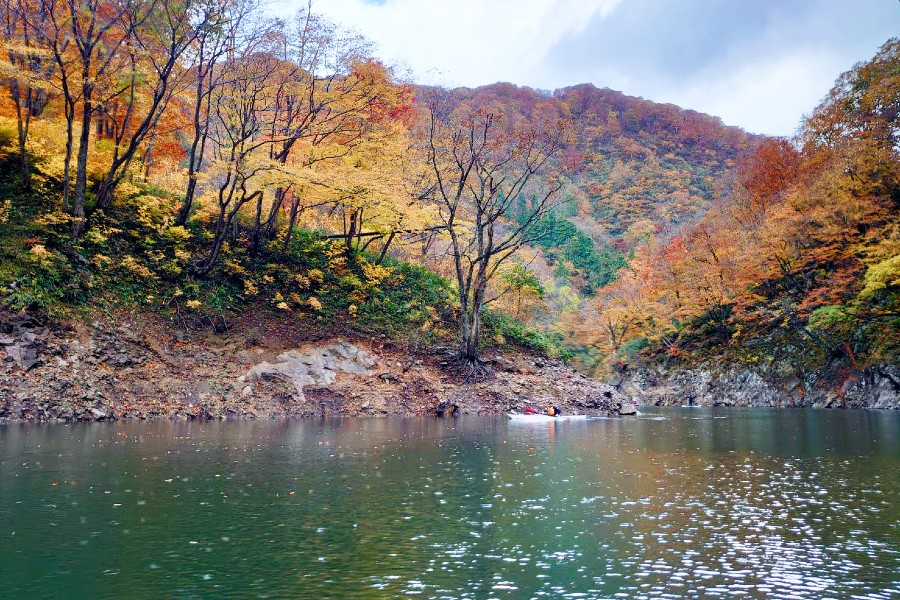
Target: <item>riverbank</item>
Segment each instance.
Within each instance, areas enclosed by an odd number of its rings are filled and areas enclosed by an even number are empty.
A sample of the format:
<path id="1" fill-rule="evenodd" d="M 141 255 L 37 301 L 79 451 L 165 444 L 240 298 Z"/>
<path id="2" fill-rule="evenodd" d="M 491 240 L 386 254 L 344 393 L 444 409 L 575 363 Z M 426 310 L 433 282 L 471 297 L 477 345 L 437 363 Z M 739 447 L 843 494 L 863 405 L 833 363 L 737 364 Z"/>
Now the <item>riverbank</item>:
<path id="1" fill-rule="evenodd" d="M 0 418 L 4 421 L 95 421 L 129 419 L 202 419 L 344 416 L 404 416 L 438 414 L 498 414 L 553 402 L 567 413 L 610 415 L 630 407 L 630 400 L 612 386 L 586 378 L 557 360 L 519 351 L 487 351 L 484 356 L 494 375 L 485 381 L 465 382 L 452 372 L 452 348 L 400 344 L 381 335 L 326 329 L 288 317 L 248 316 L 230 323 L 225 333 L 174 328 L 169 321 L 145 313 L 125 312 L 109 316 L 46 322 L 28 314 L 0 314 Z"/>
<path id="2" fill-rule="evenodd" d="M 900 369 L 897 365 L 885 364 L 858 370 L 837 366 L 799 373 L 788 364 L 776 363 L 760 366 L 748 366 L 725 362 L 721 363 L 708 362 L 689 368 L 636 368 L 609 380 L 626 394 L 637 399 L 642 403 L 663 406 L 686 404 L 691 397 L 697 405 L 751 407 L 800 407 L 811 408 L 900 409 Z"/>

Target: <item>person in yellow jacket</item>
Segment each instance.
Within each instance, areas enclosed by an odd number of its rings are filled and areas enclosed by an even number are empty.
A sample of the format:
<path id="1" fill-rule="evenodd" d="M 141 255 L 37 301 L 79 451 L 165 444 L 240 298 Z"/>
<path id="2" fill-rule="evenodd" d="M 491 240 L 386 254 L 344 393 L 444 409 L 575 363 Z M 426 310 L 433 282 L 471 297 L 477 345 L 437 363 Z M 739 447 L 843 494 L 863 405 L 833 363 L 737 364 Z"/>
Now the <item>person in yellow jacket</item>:
<path id="1" fill-rule="evenodd" d="M 556 417 L 560 415 L 561 411 L 558 406 L 554 405 L 555 404 L 551 404 L 547 406 L 546 413 L 547 415 Z"/>

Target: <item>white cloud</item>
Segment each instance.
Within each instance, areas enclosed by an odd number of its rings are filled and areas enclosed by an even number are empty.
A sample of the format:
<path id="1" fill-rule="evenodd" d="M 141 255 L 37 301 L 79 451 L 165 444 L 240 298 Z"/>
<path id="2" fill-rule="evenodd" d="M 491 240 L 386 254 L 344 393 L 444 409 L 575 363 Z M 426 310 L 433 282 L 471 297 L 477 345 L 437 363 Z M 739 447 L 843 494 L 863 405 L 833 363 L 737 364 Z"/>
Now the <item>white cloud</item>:
<path id="1" fill-rule="evenodd" d="M 882 0 L 858 0 L 858 4 L 835 0 L 800 0 L 790 3 L 705 4 L 704 0 L 681 0 L 675 5 L 666 0 L 407 0 L 314 0 L 313 8 L 341 24 L 353 28 L 377 44 L 379 57 L 419 84 L 472 87 L 502 81 L 538 88 L 555 88 L 587 83 L 716 115 L 727 124 L 740 126 L 755 133 L 790 135 L 830 89 L 835 78 L 859 60 L 866 60 L 895 30 L 900 7 Z M 308 0 L 273 0 L 279 12 L 291 12 Z"/>
<path id="2" fill-rule="evenodd" d="M 461 85 L 474 86 L 503 80 L 525 85 L 537 80 L 543 69 L 543 59 L 561 37 L 580 33 L 595 15 L 609 13 L 620 0 L 387 0 L 381 5 L 364 0 L 322 0 L 313 7 L 337 22 L 355 29 L 378 44 L 380 58 L 391 64 L 407 67 L 418 83 L 451 86 Z M 295 1 L 281 0 L 281 6 L 300 5 Z"/>
<path id="3" fill-rule="evenodd" d="M 751 61 L 729 60 L 694 74 L 675 85 L 657 82 L 650 78 L 641 78 L 611 68 L 584 75 L 608 87 L 658 102 L 670 103 L 720 117 L 725 124 L 740 126 L 749 132 L 790 137 L 799 126 L 802 116 L 809 113 L 824 97 L 831 88 L 837 75 L 851 66 L 844 57 L 810 49 L 806 49 L 784 54 L 778 54 Z"/>
<path id="4" fill-rule="evenodd" d="M 785 56 L 774 57 L 766 61 L 737 64 L 729 74 L 702 82 L 696 77 L 689 87 L 663 94 L 664 100 L 718 116 L 727 124 L 739 124 L 749 132 L 791 136 L 800 124 L 801 116 L 811 111 L 831 88 L 836 75 L 835 66 L 840 69 L 841 61 L 839 57 L 827 57 L 815 52 L 798 52 Z"/>

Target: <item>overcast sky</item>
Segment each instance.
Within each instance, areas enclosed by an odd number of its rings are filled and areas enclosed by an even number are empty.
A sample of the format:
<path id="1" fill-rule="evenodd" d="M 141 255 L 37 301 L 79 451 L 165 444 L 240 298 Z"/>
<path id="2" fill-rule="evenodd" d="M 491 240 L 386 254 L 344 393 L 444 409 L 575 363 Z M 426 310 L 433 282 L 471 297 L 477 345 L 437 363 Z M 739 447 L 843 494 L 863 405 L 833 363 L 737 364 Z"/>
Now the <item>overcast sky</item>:
<path id="1" fill-rule="evenodd" d="M 416 83 L 471 87 L 501 81 L 547 90 L 587 82 L 658 102 L 668 102 L 721 117 L 724 122 L 756 133 L 792 135 L 800 121 L 826 95 L 836 77 L 857 62 L 871 57 L 888 37 L 900 35 L 900 0 L 314 0 L 314 10 L 355 29 L 376 43 L 381 59 L 404 70 Z M 305 4 L 305 0 L 275 0 L 283 6 Z"/>

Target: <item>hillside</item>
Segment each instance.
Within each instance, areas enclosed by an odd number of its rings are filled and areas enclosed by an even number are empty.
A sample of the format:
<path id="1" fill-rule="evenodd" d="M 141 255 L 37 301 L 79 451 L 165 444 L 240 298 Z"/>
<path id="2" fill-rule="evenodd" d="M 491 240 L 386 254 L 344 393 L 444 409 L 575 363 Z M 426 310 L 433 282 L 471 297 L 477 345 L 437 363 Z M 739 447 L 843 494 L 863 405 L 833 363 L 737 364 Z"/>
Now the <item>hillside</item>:
<path id="1" fill-rule="evenodd" d="M 716 186 L 731 174 L 740 158 L 747 155 L 765 138 L 723 124 L 719 118 L 669 104 L 661 104 L 585 83 L 547 93 L 505 83 L 499 83 L 474 89 L 460 88 L 447 92 L 449 104 L 500 113 L 527 121 L 555 118 L 570 120 L 574 137 L 565 155 L 568 183 L 563 191 L 569 200 L 541 225 L 546 234 L 538 243 L 550 268 L 543 271 L 544 278 L 571 283 L 578 293 L 587 296 L 610 281 L 633 247 L 655 234 L 671 230 L 701 217 L 714 202 Z M 420 97 L 434 91 L 427 87 L 419 91 Z"/>
<path id="2" fill-rule="evenodd" d="M 596 373 L 702 361 L 788 361 L 791 373 L 837 362 L 854 372 L 896 360 L 897 41 L 843 77 L 794 143 L 751 136 L 709 116 L 583 84 L 548 93 L 501 83 L 474 89 L 417 88 L 399 81 L 360 38 L 305 9 L 291 23 L 268 18 L 254 5 L 250 18 L 235 6 L 197 16 L 185 6 L 103 4 L 104 10 L 89 14 L 73 5 L 3 5 L 9 16 L 0 114 L 0 307 L 45 325 L 102 321 L 126 313 L 164 321 L 184 336 L 208 332 L 227 341 L 242 324 L 260 319 L 344 338 L 382 336 L 411 353 L 452 347 L 444 376 L 470 384 L 495 375 L 485 354 L 511 348 L 573 360 Z M 7 343 L 6 362 L 13 371 L 33 368 L 28 340 Z M 105 54 L 108 47 L 134 47 L 134 53 Z"/>
<path id="3" fill-rule="evenodd" d="M 474 89 L 459 88 L 448 92 L 453 102 L 533 119 L 543 118 L 549 113 L 571 120 L 575 137 L 566 157 L 575 189 L 568 190 L 573 196 L 575 213 L 601 229 L 603 234 L 616 239 L 640 237 L 644 233 L 637 224 L 648 220 L 665 229 L 700 216 L 713 202 L 715 182 L 735 167 L 738 159 L 752 151 L 764 137 L 749 134 L 738 128 L 724 125 L 719 118 L 669 104 L 660 104 L 589 84 L 583 84 L 545 93 L 507 83 L 498 83 Z"/>
<path id="4" fill-rule="evenodd" d="M 713 202 L 715 183 L 735 167 L 736 161 L 755 147 L 762 138 L 748 134 L 739 128 L 725 126 L 718 118 L 668 104 L 660 104 L 607 89 L 598 89 L 588 84 L 557 90 L 555 96 L 567 107 L 576 126 L 578 149 L 583 155 L 584 164 L 577 174 L 576 180 L 591 209 L 590 216 L 612 236 L 631 242 L 645 234 L 650 222 L 662 229 L 668 229 L 700 216 Z"/>
<path id="5" fill-rule="evenodd" d="M 870 60 L 841 75 L 826 98 L 803 123 L 797 140 L 765 140 L 736 170 L 734 179 L 720 189 L 719 200 L 700 220 L 653 237 L 640 246 L 614 283 L 601 290 L 592 310 L 570 325 L 577 338 L 595 348 L 611 370 L 658 369 L 675 371 L 673 376 L 648 377 L 677 396 L 700 395 L 712 402 L 721 395 L 714 385 L 724 370 L 743 367 L 747 372 L 729 377 L 747 388 L 749 379 L 772 388 L 762 396 L 773 398 L 794 396 L 797 403 L 811 402 L 818 388 L 832 390 L 831 402 L 847 405 L 849 389 L 862 384 L 868 390 L 861 395 L 872 399 L 883 392 L 895 401 L 900 387 L 896 369 L 900 352 L 900 244 L 900 41 L 892 39 Z M 686 368 L 695 375 L 677 374 Z"/>

